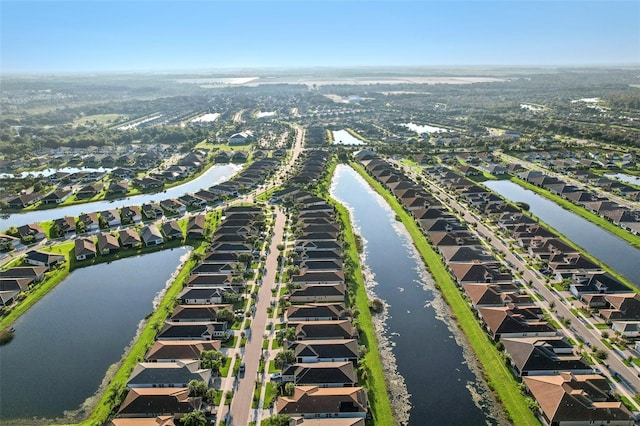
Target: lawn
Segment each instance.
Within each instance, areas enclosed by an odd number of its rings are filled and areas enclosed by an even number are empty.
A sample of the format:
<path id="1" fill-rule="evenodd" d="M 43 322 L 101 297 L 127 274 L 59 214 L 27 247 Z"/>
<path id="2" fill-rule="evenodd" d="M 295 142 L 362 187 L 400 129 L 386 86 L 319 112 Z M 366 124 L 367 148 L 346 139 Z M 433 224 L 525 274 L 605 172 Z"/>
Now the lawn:
<path id="1" fill-rule="evenodd" d="M 529 408 L 525 399 L 518 387 L 518 383 L 504 362 L 501 355 L 477 321 L 473 312 L 462 296 L 439 256 L 427 241 L 420 229 L 411 216 L 409 216 L 392 195 L 382 187 L 382 185 L 369 176 L 361 165 L 350 163 L 376 191 L 382 195 L 406 227 L 423 259 L 443 296 L 455 315 L 457 322 L 469 341 L 478 359 L 484 368 L 488 385 L 496 393 L 511 421 L 515 424 L 540 424 Z"/>

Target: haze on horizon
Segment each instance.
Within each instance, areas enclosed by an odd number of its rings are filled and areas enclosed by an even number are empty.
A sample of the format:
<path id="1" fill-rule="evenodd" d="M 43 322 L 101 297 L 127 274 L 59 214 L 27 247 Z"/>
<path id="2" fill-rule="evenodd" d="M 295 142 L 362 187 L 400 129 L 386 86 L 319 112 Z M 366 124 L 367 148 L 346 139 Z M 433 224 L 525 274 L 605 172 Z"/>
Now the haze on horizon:
<path id="1" fill-rule="evenodd" d="M 296 67 L 421 66 L 483 65 L 504 66 L 611 66 L 640 64 L 640 2 L 636 1 L 473 1 L 340 1 L 322 0 L 306 2 L 278 1 L 135 1 L 20 1 L 0 0 L 0 73 L 51 73 L 195 70 L 229 68 Z"/>

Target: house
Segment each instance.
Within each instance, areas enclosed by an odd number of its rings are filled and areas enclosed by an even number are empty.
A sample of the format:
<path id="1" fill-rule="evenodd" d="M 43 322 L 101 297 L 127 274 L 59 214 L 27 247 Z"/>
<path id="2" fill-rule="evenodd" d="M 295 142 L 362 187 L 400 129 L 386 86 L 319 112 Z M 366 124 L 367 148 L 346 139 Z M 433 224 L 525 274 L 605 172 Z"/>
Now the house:
<path id="1" fill-rule="evenodd" d="M 228 140 L 228 144 L 231 145 L 244 145 L 250 143 L 250 139 L 252 135 L 253 134 L 249 131 L 245 131 L 237 133 L 236 133 L 230 136 Z"/>
<path id="2" fill-rule="evenodd" d="M 356 364 L 359 358 L 358 343 L 356 339 L 320 339 L 316 340 L 297 340 L 285 343 L 286 349 L 292 349 L 297 363 L 328 362 L 341 361 L 348 361 Z"/>
<path id="3" fill-rule="evenodd" d="M 29 194 L 22 194 L 16 197 L 12 198 L 7 201 L 9 208 L 17 209 L 21 209 L 33 204 L 37 203 L 43 196 L 43 194 L 37 193 L 31 193 Z"/>
<path id="4" fill-rule="evenodd" d="M 613 321 L 611 327 L 614 332 L 617 332 L 624 336 L 628 338 L 635 338 L 640 337 L 640 321 Z"/>
<path id="5" fill-rule="evenodd" d="M 89 233 L 90 232 L 94 232 L 99 230 L 99 222 L 97 213 L 88 213 L 80 215 L 78 220 L 84 225 L 85 232 Z"/>
<path id="6" fill-rule="evenodd" d="M 55 218 L 53 227 L 55 230 L 58 236 L 66 238 L 70 238 L 71 236 L 75 235 L 76 231 L 76 223 L 74 217 L 67 216 L 67 217 L 56 219 Z"/>
<path id="7" fill-rule="evenodd" d="M 97 242 L 98 251 L 102 255 L 107 255 L 115 253 L 119 251 L 120 245 L 117 238 L 113 234 L 109 233 L 103 233 L 98 235 Z"/>
<path id="8" fill-rule="evenodd" d="M 317 386 L 321 388 L 344 387 L 352 387 L 357 385 L 358 379 L 355 371 L 354 364 L 348 361 L 341 361 L 337 362 L 296 363 L 283 368 L 282 377 L 282 382 L 292 382 L 297 386 Z"/>
<path id="9" fill-rule="evenodd" d="M 39 223 L 31 223 L 33 224 L 23 225 L 17 228 L 18 229 L 18 233 L 21 239 L 33 237 L 36 241 L 40 241 L 46 238 L 45 232 Z"/>
<path id="10" fill-rule="evenodd" d="M 121 225 L 121 221 L 120 214 L 116 208 L 111 210 L 107 210 L 100 212 L 101 219 L 109 228 L 113 227 L 117 227 Z"/>
<path id="11" fill-rule="evenodd" d="M 27 278 L 32 280 L 36 282 L 41 281 L 45 274 L 49 268 L 45 266 L 26 266 L 22 267 L 12 267 L 6 270 L 0 271 L 0 278 L 11 278 L 20 279 Z"/>
<path id="12" fill-rule="evenodd" d="M 294 275 L 292 278 L 292 283 L 298 284 L 302 286 L 312 284 L 344 284 L 344 275 L 342 271 L 332 271 L 328 272 L 304 272 L 298 275 Z"/>
<path id="13" fill-rule="evenodd" d="M 166 322 L 162 329 L 157 333 L 156 340 L 177 340 L 206 341 L 222 339 L 226 337 L 227 331 L 227 322 L 179 322 L 181 323 Z"/>
<path id="14" fill-rule="evenodd" d="M 285 317 L 285 321 L 315 321 L 340 320 L 350 318 L 350 314 L 346 309 L 344 303 L 311 303 L 313 304 L 297 305 L 292 305 L 286 310 Z"/>
<path id="15" fill-rule="evenodd" d="M 217 321 L 218 313 L 226 310 L 233 313 L 233 304 L 203 305 L 188 305 L 182 304 L 177 306 L 176 307 L 171 316 L 171 322 L 194 322 L 213 321 Z"/>
<path id="16" fill-rule="evenodd" d="M 506 353 L 510 356 L 512 361 L 511 365 L 516 375 L 520 377 L 538 375 L 552 375 L 567 371 L 576 374 L 588 374 L 592 372 L 592 368 L 584 360 L 581 356 L 574 353 L 573 348 L 561 335 L 551 337 L 509 338 L 501 338 Z"/>
<path id="17" fill-rule="evenodd" d="M 179 197 L 178 198 L 179 201 L 184 204 L 188 206 L 191 206 L 198 209 L 203 209 L 206 207 L 207 203 L 208 202 L 204 199 L 190 194 L 186 194 Z"/>
<path id="18" fill-rule="evenodd" d="M 182 230 L 180 226 L 176 220 L 171 220 L 166 222 L 162 223 L 161 228 L 163 234 L 168 240 L 179 239 L 183 239 L 183 234 Z"/>
<path id="19" fill-rule="evenodd" d="M 161 208 L 165 210 L 167 214 L 172 216 L 177 215 L 181 216 L 185 214 L 187 210 L 186 206 L 177 200 L 175 199 L 165 199 L 160 202 Z"/>
<path id="20" fill-rule="evenodd" d="M 80 261 L 96 257 L 97 253 L 96 247 L 94 243 L 92 238 L 79 238 L 75 240 L 75 245 L 74 252 L 76 260 Z"/>
<path id="21" fill-rule="evenodd" d="M 21 292 L 27 290 L 34 281 L 32 278 L 10 278 L 0 277 L 0 292 L 12 291 Z"/>
<path id="22" fill-rule="evenodd" d="M 555 336 L 558 332 L 547 322 L 542 319 L 543 315 L 541 309 L 536 307 L 507 307 L 479 307 L 477 311 L 491 337 L 496 341 L 502 338 L 517 337 Z"/>
<path id="23" fill-rule="evenodd" d="M 308 340 L 347 339 L 351 339 L 357 337 L 357 331 L 353 326 L 351 320 L 310 321 L 296 322 L 288 322 L 287 327 L 291 327 L 295 328 L 297 340 Z"/>
<path id="24" fill-rule="evenodd" d="M 448 265 L 458 283 L 458 284 L 469 283 L 490 283 L 509 282 L 512 280 L 512 276 L 507 272 L 501 272 L 498 267 L 494 264 L 468 263 L 452 263 Z"/>
<path id="25" fill-rule="evenodd" d="M 286 415 L 296 415 L 305 418 L 365 418 L 367 414 L 367 394 L 366 389 L 359 387 L 327 388 L 321 388 L 317 386 L 297 386 L 292 397 L 278 397 L 276 404 L 276 410 L 277 414 Z"/>
<path id="26" fill-rule="evenodd" d="M 219 340 L 203 341 L 178 341 L 166 340 L 164 341 L 155 341 L 153 346 L 149 350 L 145 356 L 145 361 L 150 362 L 175 362 L 179 360 L 200 360 L 203 351 L 218 351 L 222 348 Z"/>
<path id="27" fill-rule="evenodd" d="M 130 181 L 126 181 L 122 180 L 124 181 L 113 182 L 109 185 L 108 192 L 109 194 L 120 195 L 126 195 L 129 191 Z"/>
<path id="28" fill-rule="evenodd" d="M 205 222 L 205 216 L 201 214 L 199 215 L 190 216 L 188 220 L 187 227 L 187 238 L 204 238 Z"/>
<path id="29" fill-rule="evenodd" d="M 190 380 L 203 381 L 208 385 L 211 379 L 212 369 L 200 369 L 200 360 L 191 360 L 185 361 L 179 360 L 174 362 L 165 362 L 159 363 L 141 362 L 136 365 L 130 375 L 127 384 L 128 388 L 175 388 L 188 387 Z"/>
<path id="30" fill-rule="evenodd" d="M 140 235 L 143 242 L 146 247 L 163 244 L 164 240 L 158 228 L 154 225 L 148 225 L 141 228 Z"/>
<path id="31" fill-rule="evenodd" d="M 163 210 L 158 203 L 147 203 L 142 205 L 141 210 L 144 217 L 149 220 L 157 220 L 163 217 Z"/>
<path id="32" fill-rule="evenodd" d="M 214 287 L 185 287 L 176 298 L 182 303 L 194 305 L 213 304 L 220 304 L 224 302 L 225 294 L 226 292 L 236 293 L 232 286 L 218 286 Z"/>
<path id="33" fill-rule="evenodd" d="M 331 302 L 344 302 L 346 289 L 345 284 L 302 284 L 300 288 L 294 288 L 289 296 L 289 301 L 293 303 L 308 303 Z"/>
<path id="34" fill-rule="evenodd" d="M 142 218 L 142 214 L 139 206 L 126 206 L 121 209 L 121 214 L 122 222 L 131 224 L 132 223 L 136 224 L 141 222 Z"/>
<path id="35" fill-rule="evenodd" d="M 605 376 L 592 374 L 582 375 L 576 375 L 569 373 L 561 373 L 557 375 L 523 377 L 523 381 L 528 391 L 540 406 L 540 413 L 539 417 L 543 424 L 557 426 L 620 425 L 633 426 L 634 418 L 631 412 L 625 407 L 623 403 L 613 398 L 611 389 Z"/>
<path id="36" fill-rule="evenodd" d="M 37 250 L 33 250 L 26 253 L 24 258 L 24 262 L 36 266 L 43 266 L 50 267 L 65 261 L 65 256 L 48 252 L 41 251 Z"/>
<path id="37" fill-rule="evenodd" d="M 90 184 L 83 187 L 76 193 L 76 198 L 81 199 L 92 198 L 103 190 L 104 184 L 100 182 L 96 183 Z"/>
<path id="38" fill-rule="evenodd" d="M 571 278 L 570 291 L 573 295 L 579 299 L 584 299 L 584 295 L 595 294 L 629 293 L 629 288 L 614 277 L 607 273 L 588 273 L 586 274 L 573 274 Z"/>
<path id="39" fill-rule="evenodd" d="M 57 189 L 44 196 L 40 201 L 44 204 L 60 204 L 70 197 L 72 195 L 72 191 L 67 189 Z"/>
<path id="40" fill-rule="evenodd" d="M 173 416 L 177 419 L 201 407 L 202 402 L 200 397 L 189 397 L 189 390 L 186 386 L 185 388 L 138 388 L 130 389 L 120 407 L 118 411 L 117 416 L 125 418 L 166 416 L 169 415 Z"/>
<path id="41" fill-rule="evenodd" d="M 137 231 L 133 228 L 126 228 L 118 232 L 119 234 L 120 246 L 127 248 L 135 248 L 141 246 L 142 242 L 140 236 Z"/>

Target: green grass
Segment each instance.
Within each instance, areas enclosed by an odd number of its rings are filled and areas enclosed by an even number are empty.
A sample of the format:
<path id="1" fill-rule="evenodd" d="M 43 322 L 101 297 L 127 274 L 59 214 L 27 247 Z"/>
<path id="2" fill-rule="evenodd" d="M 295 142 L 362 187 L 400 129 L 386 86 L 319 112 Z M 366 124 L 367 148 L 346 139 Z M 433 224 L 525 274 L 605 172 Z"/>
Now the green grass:
<path id="1" fill-rule="evenodd" d="M 624 240 L 634 247 L 640 248 L 640 237 L 632 234 L 596 214 L 589 211 L 583 207 L 574 204 L 558 195 L 554 194 L 547 190 L 529 183 L 517 177 L 511 177 L 511 181 L 544 197 L 554 202 L 564 208 L 582 217 Z"/>
<path id="2" fill-rule="evenodd" d="M 266 386 L 264 401 L 263 406 L 265 407 L 269 407 L 277 396 L 278 396 L 278 385 L 272 382 L 268 382 Z"/>
<path id="3" fill-rule="evenodd" d="M 373 424 L 387 425 L 394 424 L 394 420 L 389 398 L 381 360 L 379 353 L 377 339 L 369 306 L 362 273 L 348 211 L 342 205 L 335 203 L 339 217 L 342 222 L 344 238 L 349 245 L 349 249 L 345 251 L 345 256 L 349 257 L 355 266 L 354 275 L 356 282 L 356 300 L 350 303 L 356 305 L 360 312 L 358 319 L 361 332 L 359 341 L 369 348 L 363 359 L 367 373 L 365 385 L 369 393 L 369 400 Z"/>
<path id="4" fill-rule="evenodd" d="M 602 323 L 595 323 L 594 326 L 597 329 L 601 330 L 605 330 L 610 328 L 609 325 Z"/>
<path id="5" fill-rule="evenodd" d="M 220 376 L 223 377 L 227 377 L 231 365 L 232 359 L 232 357 L 228 357 L 225 359 L 225 363 L 220 368 Z"/>
<path id="6" fill-rule="evenodd" d="M 459 326 L 465 334 L 484 370 L 489 387 L 494 391 L 504 407 L 508 416 L 513 423 L 519 425 L 535 425 L 540 423 L 528 407 L 525 399 L 518 388 L 518 383 L 504 362 L 501 355 L 477 321 L 471 307 L 465 301 L 447 270 L 440 257 L 429 244 L 420 229 L 415 222 L 398 203 L 395 198 L 376 181 L 367 174 L 361 165 L 350 163 L 377 192 L 381 194 L 401 220 L 407 229 L 444 298 L 453 311 Z"/>

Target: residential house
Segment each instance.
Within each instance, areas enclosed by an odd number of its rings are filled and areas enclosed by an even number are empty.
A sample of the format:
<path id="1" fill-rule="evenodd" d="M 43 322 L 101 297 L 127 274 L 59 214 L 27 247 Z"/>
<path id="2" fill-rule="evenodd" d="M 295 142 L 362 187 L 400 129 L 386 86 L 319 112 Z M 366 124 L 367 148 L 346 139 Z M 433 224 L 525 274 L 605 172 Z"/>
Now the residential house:
<path id="1" fill-rule="evenodd" d="M 45 266 L 48 268 L 57 264 L 62 263 L 66 260 L 64 255 L 47 252 L 36 250 L 32 250 L 25 254 L 24 261 L 29 264 L 36 266 Z"/>
<path id="2" fill-rule="evenodd" d="M 284 343 L 287 349 L 293 350 L 295 356 L 296 362 L 301 363 L 348 361 L 356 364 L 359 358 L 358 343 L 356 339 L 319 339 L 315 340 L 297 340 Z"/>
<path id="3" fill-rule="evenodd" d="M 607 380 L 604 376 L 594 374 L 580 375 L 569 373 L 561 373 L 557 375 L 531 376 L 524 377 L 523 381 L 528 391 L 540 406 L 540 419 L 544 425 L 552 426 L 572 426 L 607 425 L 632 426 L 635 422 L 633 415 L 624 405 L 621 401 L 615 399 Z"/>
<path id="4" fill-rule="evenodd" d="M 46 238 L 46 234 L 44 230 L 39 223 L 33 223 L 32 224 L 24 225 L 18 227 L 18 233 L 21 239 L 32 237 L 37 241 L 40 241 Z"/>
<path id="5" fill-rule="evenodd" d="M 175 388 L 188 387 L 190 380 L 203 381 L 208 385 L 211 381 L 212 369 L 200 369 L 200 360 L 179 360 L 174 362 L 164 362 L 160 363 L 146 362 L 140 362 L 134 368 L 127 383 L 128 388 Z"/>
<path id="6" fill-rule="evenodd" d="M 119 251 L 120 245 L 116 236 L 110 233 L 103 233 L 98 235 L 97 242 L 98 251 L 102 255 L 107 255 L 115 253 Z"/>
<path id="7" fill-rule="evenodd" d="M 100 212 L 100 216 L 102 220 L 106 223 L 107 227 L 111 228 L 113 227 L 117 227 L 121 225 L 121 221 L 120 214 L 117 209 L 110 209 L 112 210 L 107 210 Z"/>
<path id="8" fill-rule="evenodd" d="M 357 385 L 358 379 L 355 371 L 354 364 L 348 361 L 341 361 L 337 362 L 296 363 L 285 367 L 282 371 L 282 382 L 292 382 L 297 386 L 317 386 L 321 388 L 344 387 L 352 387 Z"/>
<path id="9" fill-rule="evenodd" d="M 157 341 L 166 340 L 177 340 L 206 341 L 224 339 L 227 333 L 227 322 L 182 322 L 176 323 L 170 322 L 166 322 L 162 329 L 158 333 L 156 337 Z"/>
<path id="10" fill-rule="evenodd" d="M 172 220 L 162 223 L 161 228 L 162 232 L 167 239 L 168 240 L 179 239 L 183 239 L 183 234 L 182 230 L 180 226 L 176 220 Z"/>
<path id="11" fill-rule="evenodd" d="M 130 389 L 119 409 L 117 415 L 124 418 L 148 417 L 165 416 L 170 415 L 178 419 L 185 415 L 201 407 L 202 401 L 200 397 L 189 397 L 189 389 L 186 387 L 182 388 L 138 388 Z"/>
<path id="12" fill-rule="evenodd" d="M 179 360 L 200 360 L 203 351 L 220 351 L 221 347 L 221 342 L 216 340 L 206 341 L 181 341 L 165 340 L 163 341 L 155 341 L 153 346 L 149 350 L 145 356 L 145 361 L 150 362 L 175 362 Z"/>
<path id="13" fill-rule="evenodd" d="M 590 374 L 593 370 L 584 360 L 581 356 L 574 353 L 573 348 L 561 335 L 551 337 L 509 338 L 501 338 L 505 352 L 512 358 L 511 366 L 517 376 L 549 375 L 558 374 L 562 372 L 571 372 L 575 374 Z"/>
<path id="14" fill-rule="evenodd" d="M 97 253 L 96 247 L 94 242 L 92 238 L 79 238 L 75 240 L 75 247 L 74 252 L 76 260 L 80 261 L 96 257 Z"/>
<path id="15" fill-rule="evenodd" d="M 99 230 L 99 222 L 97 213 L 87 213 L 80 215 L 78 220 L 84 225 L 84 229 L 86 233 L 95 232 Z"/>
<path id="16" fill-rule="evenodd" d="M 72 191 L 68 189 L 56 189 L 45 196 L 40 201 L 44 204 L 61 204 L 72 195 Z"/>
<path id="17" fill-rule="evenodd" d="M 164 240 L 161 233 L 155 225 L 148 225 L 141 228 L 140 235 L 143 242 L 147 247 L 152 246 L 163 244 Z"/>
<path id="18" fill-rule="evenodd" d="M 190 216 L 187 225 L 187 238 L 204 238 L 205 222 L 205 216 L 201 214 L 199 215 Z"/>
<path id="19" fill-rule="evenodd" d="M 327 388 L 321 388 L 317 386 L 297 386 L 292 397 L 278 397 L 276 404 L 276 413 L 282 415 L 294 415 L 306 418 L 365 418 L 368 410 L 366 389 L 359 387 Z"/>
<path id="20" fill-rule="evenodd" d="M 142 219 L 142 214 L 139 206 L 126 206 L 121 209 L 121 214 L 122 222 L 130 224 L 140 223 Z"/>
<path id="21" fill-rule="evenodd" d="M 135 248 L 141 246 L 142 242 L 140 236 L 135 228 L 126 228 L 118 232 L 119 234 L 120 246 L 127 248 Z"/>

